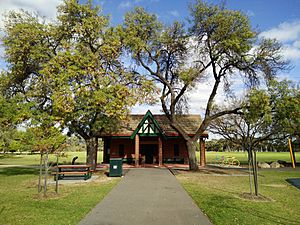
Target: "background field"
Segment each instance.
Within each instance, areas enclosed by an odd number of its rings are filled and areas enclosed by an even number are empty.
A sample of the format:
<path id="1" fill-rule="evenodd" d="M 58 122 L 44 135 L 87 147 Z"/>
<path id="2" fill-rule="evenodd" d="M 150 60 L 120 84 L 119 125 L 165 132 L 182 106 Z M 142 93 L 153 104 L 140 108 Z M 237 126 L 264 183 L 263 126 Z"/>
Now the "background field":
<path id="1" fill-rule="evenodd" d="M 6 154 L 1 154 L 0 157 L 0 165 L 39 165 L 40 161 L 40 155 L 38 154 L 26 155 Z M 78 156 L 78 158 L 75 163 L 85 163 L 86 161 L 86 152 L 66 152 L 64 157 L 59 157 L 59 163 L 64 164 L 71 164 L 73 157 Z M 98 152 L 97 159 L 99 164 L 102 162 L 102 158 L 103 152 Z M 50 153 L 49 161 L 56 162 L 56 156 L 51 154 Z"/>
<path id="2" fill-rule="evenodd" d="M 40 154 L 28 155 L 4 154 L 0 154 L 0 165 L 38 165 L 40 161 Z M 287 162 L 291 162 L 291 160 L 289 152 L 257 152 L 257 161 L 264 162 L 271 162 L 279 160 L 282 160 Z M 208 164 L 214 161 L 217 155 L 220 157 L 224 155 L 225 157 L 232 156 L 236 157 L 242 164 L 247 164 L 247 152 L 206 152 L 206 160 Z M 59 163 L 64 164 L 71 164 L 73 157 L 78 156 L 76 163 L 86 163 L 86 151 L 80 152 L 65 152 L 66 157 L 59 157 Z M 102 162 L 103 155 L 103 151 L 98 151 L 98 163 Z M 296 152 L 296 161 L 300 163 L 300 153 Z M 50 155 L 50 161 L 56 162 L 55 155 Z M 199 162 L 200 157 L 200 153 L 198 152 L 196 154 Z"/>
<path id="3" fill-rule="evenodd" d="M 278 160 L 282 160 L 287 162 L 291 162 L 290 153 L 288 152 L 258 152 L 257 155 L 257 161 L 260 162 L 273 162 Z M 247 164 L 247 153 L 245 152 L 206 152 L 206 161 L 208 164 L 213 162 L 216 157 L 217 156 L 222 157 L 220 156 L 231 157 L 235 157 L 243 164 Z M 300 162 L 300 153 L 296 152 L 295 154 L 297 163 L 298 162 Z M 198 162 L 200 158 L 200 155 L 198 151 L 197 153 L 197 158 Z"/>

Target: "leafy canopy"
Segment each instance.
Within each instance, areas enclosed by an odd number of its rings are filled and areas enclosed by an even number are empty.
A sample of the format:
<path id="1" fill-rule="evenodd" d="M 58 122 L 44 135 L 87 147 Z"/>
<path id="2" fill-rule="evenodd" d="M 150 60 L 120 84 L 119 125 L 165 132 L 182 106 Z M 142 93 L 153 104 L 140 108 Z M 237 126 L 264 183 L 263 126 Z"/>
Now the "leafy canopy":
<path id="1" fill-rule="evenodd" d="M 1 78 L 8 80 L 6 91 L 12 94 L 21 93 L 25 101 L 34 103 L 32 109 L 36 110 L 38 121 L 43 122 L 47 116 L 51 125 L 57 124 L 68 128 L 70 132 L 74 132 L 85 138 L 94 136 L 97 131 L 113 129 L 119 119 L 124 119 L 130 108 L 138 102 L 144 102 L 153 91 L 152 82 L 126 69 L 121 61 L 121 51 L 122 45 L 120 36 L 117 28 L 109 27 L 108 16 L 102 15 L 99 7 L 94 7 L 91 2 L 80 4 L 75 0 L 65 0 L 58 8 L 58 13 L 56 21 L 47 23 L 35 15 L 24 12 L 11 12 L 7 17 L 3 41 L 9 70 Z"/>

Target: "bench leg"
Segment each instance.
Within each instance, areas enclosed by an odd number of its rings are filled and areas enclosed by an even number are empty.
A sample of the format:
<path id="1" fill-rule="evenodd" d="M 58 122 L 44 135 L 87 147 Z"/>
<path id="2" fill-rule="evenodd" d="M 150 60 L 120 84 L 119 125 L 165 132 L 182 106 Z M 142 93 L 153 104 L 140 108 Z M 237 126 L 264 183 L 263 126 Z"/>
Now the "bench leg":
<path id="1" fill-rule="evenodd" d="M 88 173 L 87 172 L 84 176 L 84 180 L 88 180 L 90 178 L 90 174 Z"/>

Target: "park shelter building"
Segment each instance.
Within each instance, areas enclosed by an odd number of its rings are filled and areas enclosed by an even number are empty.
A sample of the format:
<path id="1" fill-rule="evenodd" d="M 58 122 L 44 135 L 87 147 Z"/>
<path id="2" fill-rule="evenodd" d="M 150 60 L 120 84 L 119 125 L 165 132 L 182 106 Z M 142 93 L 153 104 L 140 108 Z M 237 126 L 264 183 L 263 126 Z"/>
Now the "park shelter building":
<path id="1" fill-rule="evenodd" d="M 145 164 L 149 164 L 161 166 L 165 163 L 188 164 L 188 151 L 184 140 L 170 125 L 168 118 L 164 115 L 154 115 L 148 110 L 145 115 L 135 115 L 131 114 L 126 121 L 124 121 L 117 133 L 101 135 L 101 137 L 104 142 L 103 162 L 108 164 L 111 158 L 123 158 L 123 162 L 137 166 Z M 178 121 L 191 138 L 195 133 L 201 121 L 200 115 L 178 115 Z M 200 148 L 205 151 L 205 139 L 208 138 L 208 134 L 204 133 L 200 139 Z"/>

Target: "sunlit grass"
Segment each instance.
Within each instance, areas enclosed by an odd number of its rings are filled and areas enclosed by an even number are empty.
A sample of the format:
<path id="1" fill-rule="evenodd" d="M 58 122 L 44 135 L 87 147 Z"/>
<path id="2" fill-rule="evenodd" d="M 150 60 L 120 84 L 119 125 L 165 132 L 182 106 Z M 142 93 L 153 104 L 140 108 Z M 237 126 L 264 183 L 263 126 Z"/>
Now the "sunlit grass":
<path id="1" fill-rule="evenodd" d="M 0 154 L 0 165 L 39 165 L 40 161 L 40 155 L 38 154 L 25 155 L 9 154 Z M 68 152 L 64 153 L 65 157 L 59 157 L 59 163 L 62 164 L 71 164 L 73 157 L 78 156 L 78 158 L 75 163 L 85 163 L 86 161 L 86 153 L 85 151 L 83 152 Z M 102 162 L 103 151 L 99 151 L 97 155 L 97 162 L 100 163 Z M 56 162 L 56 157 L 54 154 L 50 154 L 49 157 L 49 161 L 52 162 Z"/>
<path id="2" fill-rule="evenodd" d="M 257 161 L 260 162 L 273 162 L 278 160 L 282 160 L 287 162 L 291 162 L 290 153 L 288 152 L 258 152 L 257 155 Z M 247 156 L 248 158 L 247 152 L 206 152 L 206 161 L 208 164 L 214 162 L 216 156 L 221 157 L 221 156 L 228 157 L 235 157 L 243 164 L 247 164 Z M 296 156 L 296 161 L 300 163 L 300 154 L 296 152 L 295 154 Z M 198 151 L 197 153 L 197 158 L 198 162 L 200 158 L 200 154 Z"/>
<path id="3" fill-rule="evenodd" d="M 0 165 L 39 165 L 40 159 L 40 154 L 28 155 L 4 154 L 0 154 Z M 282 160 L 287 162 L 291 162 L 290 156 L 289 152 L 257 152 L 257 161 L 264 162 L 271 162 L 279 160 Z M 216 156 L 235 157 L 243 164 L 247 164 L 247 152 L 206 152 L 206 161 L 208 164 L 213 162 Z M 76 163 L 86 163 L 86 152 L 85 151 L 81 152 L 65 152 L 66 157 L 59 157 L 59 163 L 64 164 L 71 164 L 73 157 L 78 156 Z M 103 152 L 98 150 L 97 158 L 97 162 L 100 163 L 103 161 Z M 55 162 L 56 160 L 55 155 L 50 155 L 50 161 Z M 300 155 L 297 151 L 296 156 L 297 162 L 300 162 Z M 200 157 L 200 153 L 198 152 L 196 154 L 199 162 Z"/>
<path id="4" fill-rule="evenodd" d="M 188 172 L 182 173 L 177 176 L 178 179 L 196 203 L 209 217 L 214 225 L 237 224 L 247 224 L 251 225 L 262 224 L 299 224 L 300 218 L 299 209 L 300 211 L 300 199 L 299 190 L 293 186 L 289 185 L 285 180 L 288 178 L 299 177 L 300 170 L 286 169 L 279 169 L 275 170 L 264 170 L 259 172 L 259 193 L 271 201 L 256 201 L 242 198 L 241 193 L 250 193 L 249 184 L 249 176 L 222 176 L 214 174 L 208 174 Z"/>
<path id="5" fill-rule="evenodd" d="M 102 173 L 97 173 L 98 179 L 88 183 L 80 184 L 59 185 L 59 194 L 57 196 L 54 190 L 54 185 L 49 185 L 48 192 L 47 191 L 48 198 L 44 198 L 37 193 L 37 180 L 38 182 L 37 170 L 29 168 L 0 168 L 0 197 L 0 224 L 13 225 L 26 224 L 35 225 L 41 225 L 45 224 L 49 225 L 53 224 L 77 224 L 97 203 L 101 201 L 104 197 L 116 184 L 121 179 L 117 178 L 108 178 Z"/>

